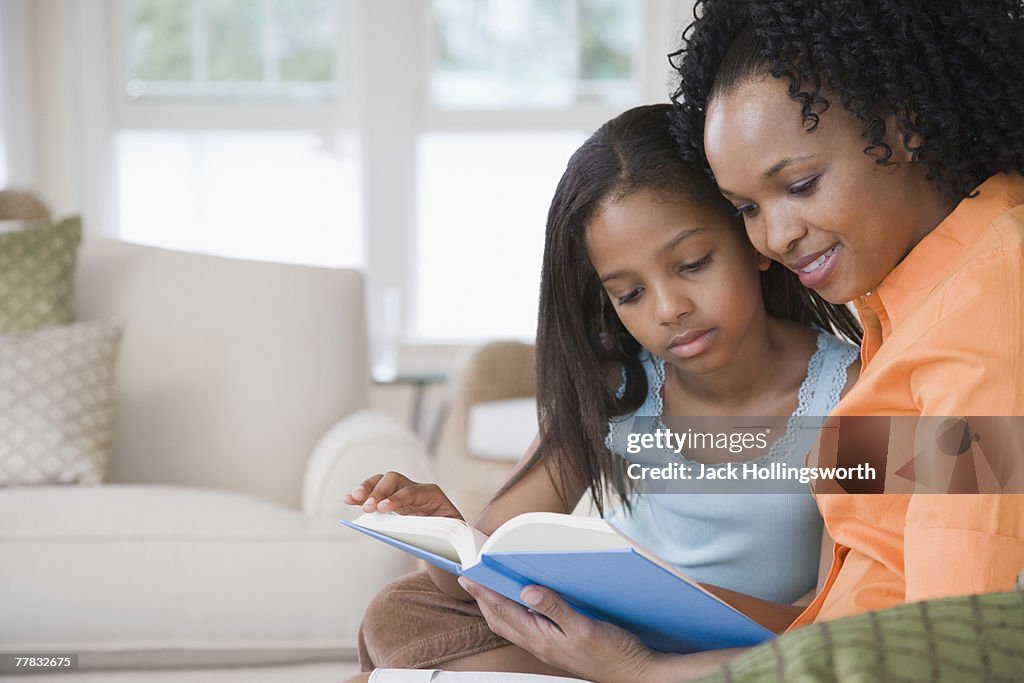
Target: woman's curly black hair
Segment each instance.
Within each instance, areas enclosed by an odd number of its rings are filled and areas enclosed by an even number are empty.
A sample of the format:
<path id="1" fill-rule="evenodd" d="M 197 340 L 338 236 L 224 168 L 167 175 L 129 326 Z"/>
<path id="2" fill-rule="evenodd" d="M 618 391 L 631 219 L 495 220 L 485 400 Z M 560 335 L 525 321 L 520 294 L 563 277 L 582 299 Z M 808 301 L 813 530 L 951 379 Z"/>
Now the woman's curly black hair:
<path id="1" fill-rule="evenodd" d="M 669 57 L 680 79 L 674 94 L 674 131 L 685 159 L 708 168 L 702 142 L 707 105 L 715 94 L 767 73 L 788 82 L 790 98 L 801 104 L 805 129 L 814 130 L 820 113 L 830 105 L 827 94 L 836 93 L 843 107 L 863 122 L 863 134 L 868 143 L 864 151 L 881 164 L 892 164 L 885 119 L 895 117 L 906 150 L 928 169 L 928 177 L 942 193 L 957 201 L 968 196 L 983 181 L 997 172 L 1024 172 L 1024 0 L 698 0 L 694 9 L 695 21 L 683 32 L 682 47 Z"/>

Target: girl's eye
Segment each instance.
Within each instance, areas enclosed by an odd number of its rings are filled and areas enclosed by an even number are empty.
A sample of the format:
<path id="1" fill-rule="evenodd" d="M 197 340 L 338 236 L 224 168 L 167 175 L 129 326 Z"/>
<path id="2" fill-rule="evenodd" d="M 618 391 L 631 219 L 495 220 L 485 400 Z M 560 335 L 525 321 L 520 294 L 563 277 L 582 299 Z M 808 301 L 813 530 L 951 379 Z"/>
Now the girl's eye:
<path id="1" fill-rule="evenodd" d="M 746 204 L 735 207 L 736 211 L 736 215 L 744 219 L 752 217 L 757 213 L 758 208 L 756 204 Z"/>
<path id="2" fill-rule="evenodd" d="M 816 176 L 805 181 L 792 186 L 788 190 L 789 195 L 803 195 L 808 194 L 814 190 L 817 186 L 820 176 Z"/>
<path id="3" fill-rule="evenodd" d="M 628 304 L 636 300 L 639 295 L 641 291 L 639 288 L 631 291 L 625 295 L 617 298 L 617 302 L 620 306 Z"/>
<path id="4" fill-rule="evenodd" d="M 679 272 L 694 272 L 700 270 L 712 262 L 712 254 L 710 253 L 704 257 L 696 261 L 690 263 L 684 264 L 679 267 Z"/>

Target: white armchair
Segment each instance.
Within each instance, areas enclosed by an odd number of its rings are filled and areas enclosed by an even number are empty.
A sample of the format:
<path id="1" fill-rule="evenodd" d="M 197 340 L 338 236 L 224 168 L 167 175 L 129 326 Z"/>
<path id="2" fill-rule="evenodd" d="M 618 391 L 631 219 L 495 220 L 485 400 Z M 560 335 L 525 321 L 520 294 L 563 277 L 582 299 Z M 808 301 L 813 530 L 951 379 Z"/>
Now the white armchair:
<path id="1" fill-rule="evenodd" d="M 324 680 L 338 680 L 351 666 L 358 625 L 367 602 L 388 581 L 415 568 L 411 558 L 340 527 L 343 493 L 368 473 L 392 468 L 429 480 L 425 448 L 400 422 L 365 410 L 370 388 L 362 280 L 357 271 L 254 262 L 178 252 L 93 238 L 82 244 L 76 291 L 77 319 L 115 318 L 124 327 L 117 367 L 116 437 L 108 484 L 92 487 L 27 487 L 0 490 L 0 652 L 79 653 L 82 672 L 173 667 L 184 681 L 211 667 L 265 667 L 245 680 L 321 680 L 307 666 L 318 662 Z"/>

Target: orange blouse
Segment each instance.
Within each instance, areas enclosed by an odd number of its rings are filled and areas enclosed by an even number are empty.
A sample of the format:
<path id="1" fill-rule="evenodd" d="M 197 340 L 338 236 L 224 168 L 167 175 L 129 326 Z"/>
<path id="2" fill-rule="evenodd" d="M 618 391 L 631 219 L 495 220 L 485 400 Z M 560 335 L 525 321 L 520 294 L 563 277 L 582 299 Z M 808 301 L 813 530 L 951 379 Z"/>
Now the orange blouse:
<path id="1" fill-rule="evenodd" d="M 1024 175 L 1000 174 L 980 185 L 977 197 L 963 200 L 948 217 L 919 243 L 874 291 L 855 301 L 865 330 L 860 379 L 834 411 L 833 415 L 1024 416 Z M 822 494 L 816 497 L 826 525 L 836 543 L 832 568 L 823 590 L 792 627 L 904 603 L 950 595 L 1010 590 L 1024 565 L 1024 494 L 920 494 L 870 495 Z"/>

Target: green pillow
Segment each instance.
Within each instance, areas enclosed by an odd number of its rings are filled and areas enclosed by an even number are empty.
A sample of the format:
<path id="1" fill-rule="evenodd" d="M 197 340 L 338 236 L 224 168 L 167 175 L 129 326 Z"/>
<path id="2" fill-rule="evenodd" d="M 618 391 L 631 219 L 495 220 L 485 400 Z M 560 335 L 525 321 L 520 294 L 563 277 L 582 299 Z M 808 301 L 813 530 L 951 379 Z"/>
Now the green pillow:
<path id="1" fill-rule="evenodd" d="M 1024 673 L 1024 593 L 1018 591 L 940 599 L 904 605 L 804 627 L 745 653 L 711 674 L 695 679 L 703 683 L 746 683 L 830 681 L 869 681 L 948 682 L 1019 680 Z"/>
<path id="2" fill-rule="evenodd" d="M 81 221 L 76 216 L 56 224 L 46 223 L 11 232 L 0 233 L 0 332 L 24 331 L 50 325 L 67 324 L 73 320 L 72 297 L 77 249 L 81 239 Z"/>

